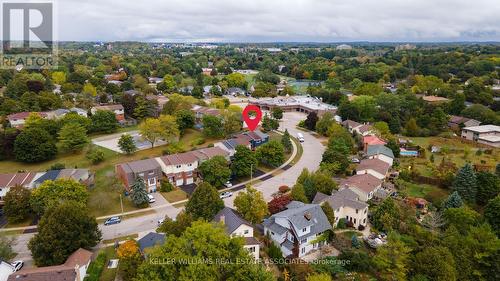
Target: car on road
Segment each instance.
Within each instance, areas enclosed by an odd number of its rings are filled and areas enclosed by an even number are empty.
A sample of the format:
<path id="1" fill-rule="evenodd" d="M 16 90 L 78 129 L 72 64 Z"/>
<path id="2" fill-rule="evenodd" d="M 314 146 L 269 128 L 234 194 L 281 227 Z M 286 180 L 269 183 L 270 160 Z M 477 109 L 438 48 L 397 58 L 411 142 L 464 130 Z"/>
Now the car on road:
<path id="1" fill-rule="evenodd" d="M 303 134 L 301 133 L 297 133 L 297 138 L 301 143 L 305 141 L 304 138 Z"/>
<path id="2" fill-rule="evenodd" d="M 17 260 L 11 263 L 13 264 L 11 264 L 14 268 L 14 270 L 15 272 L 20 270 L 23 266 L 24 265 L 24 261 L 20 260 Z"/>
<path id="3" fill-rule="evenodd" d="M 220 198 L 222 199 L 231 197 L 233 194 L 232 192 L 226 192 L 228 191 L 220 193 Z"/>
<path id="4" fill-rule="evenodd" d="M 225 186 L 225 187 L 229 188 L 233 186 L 231 182 L 229 181 L 228 181 L 224 184 Z"/>
<path id="5" fill-rule="evenodd" d="M 109 218 L 104 222 L 104 225 L 110 225 L 117 224 L 121 222 L 121 218 L 117 216 Z"/>
<path id="6" fill-rule="evenodd" d="M 155 199 L 153 195 L 149 194 L 148 195 L 149 203 L 154 203 L 155 201 Z"/>
<path id="7" fill-rule="evenodd" d="M 357 158 L 352 158 L 351 161 L 352 163 L 356 163 L 359 164 L 360 162 L 361 161 Z"/>

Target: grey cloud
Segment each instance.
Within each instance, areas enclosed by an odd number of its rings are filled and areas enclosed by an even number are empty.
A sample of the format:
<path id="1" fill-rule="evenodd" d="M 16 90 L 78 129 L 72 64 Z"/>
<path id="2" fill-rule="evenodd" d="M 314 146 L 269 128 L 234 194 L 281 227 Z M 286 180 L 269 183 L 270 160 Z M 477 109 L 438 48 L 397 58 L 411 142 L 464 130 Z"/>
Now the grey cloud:
<path id="1" fill-rule="evenodd" d="M 366 40 L 375 41 L 419 41 L 500 40 L 500 3 L 496 0 L 419 0 L 350 0 L 247 0 L 243 1 L 217 0 L 147 0 L 143 1 L 91 0 L 59 0 L 59 36 L 60 40 L 112 41 L 116 40 L 167 41 L 237 41 L 241 42 L 266 41 L 310 41 L 325 42 Z"/>

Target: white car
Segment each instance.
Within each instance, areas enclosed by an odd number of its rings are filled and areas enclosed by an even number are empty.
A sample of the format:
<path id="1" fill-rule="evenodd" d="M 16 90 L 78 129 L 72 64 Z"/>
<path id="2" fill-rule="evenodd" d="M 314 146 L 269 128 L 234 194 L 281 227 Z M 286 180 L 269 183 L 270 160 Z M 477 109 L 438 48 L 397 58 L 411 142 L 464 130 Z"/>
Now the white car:
<path id="1" fill-rule="evenodd" d="M 297 138 L 299 141 L 299 142 L 303 143 L 305 141 L 304 138 L 303 134 L 301 133 L 297 133 Z"/>
<path id="2" fill-rule="evenodd" d="M 14 269 L 15 272 L 20 270 L 23 266 L 24 265 L 24 261 L 20 260 L 16 260 L 18 261 L 14 261 L 11 265 L 15 268 Z"/>
<path id="3" fill-rule="evenodd" d="M 220 194 L 220 198 L 222 199 L 231 197 L 233 194 L 232 192 L 223 192 L 221 193 Z"/>
<path id="4" fill-rule="evenodd" d="M 232 187 L 233 186 L 231 182 L 229 181 L 227 181 L 224 185 L 228 188 Z"/>
<path id="5" fill-rule="evenodd" d="M 155 201 L 154 195 L 153 197 L 150 193 L 149 195 L 148 193 L 149 203 L 154 203 Z"/>

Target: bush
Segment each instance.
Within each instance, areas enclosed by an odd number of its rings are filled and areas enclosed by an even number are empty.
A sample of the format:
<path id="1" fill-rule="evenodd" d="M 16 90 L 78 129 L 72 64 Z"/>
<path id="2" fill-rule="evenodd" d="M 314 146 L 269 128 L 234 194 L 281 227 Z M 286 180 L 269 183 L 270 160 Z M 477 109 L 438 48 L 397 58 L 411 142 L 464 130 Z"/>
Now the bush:
<path id="1" fill-rule="evenodd" d="M 104 159 L 104 153 L 102 149 L 96 148 L 92 148 L 94 149 L 91 149 L 87 152 L 86 157 L 91 163 L 95 165 L 103 161 Z"/>
<path id="2" fill-rule="evenodd" d="M 185 152 L 185 150 L 183 146 L 181 144 L 177 143 L 172 143 L 168 145 L 162 152 L 163 155 L 168 155 Z"/>
<path id="3" fill-rule="evenodd" d="M 358 228 L 359 231 L 363 231 L 365 228 L 365 226 L 361 225 L 359 225 Z"/>
<path id="4" fill-rule="evenodd" d="M 52 170 L 58 170 L 65 169 L 65 164 L 61 163 L 56 163 L 52 165 L 51 165 L 47 171 Z"/>
<path id="5" fill-rule="evenodd" d="M 174 190 L 174 187 L 172 183 L 171 183 L 167 180 L 163 180 L 161 183 L 160 191 L 163 192 L 170 192 Z"/>
<path id="6" fill-rule="evenodd" d="M 346 219 L 345 218 L 341 218 L 341 220 L 340 218 L 337 224 L 337 228 L 339 229 L 343 229 L 347 228 L 346 221 Z"/>
<path id="7" fill-rule="evenodd" d="M 87 275 L 84 280 L 85 281 L 98 281 L 103 270 L 105 265 L 106 260 L 106 256 L 105 252 L 100 252 L 96 259 L 90 263 L 90 265 L 87 271 Z"/>
<path id="8" fill-rule="evenodd" d="M 346 226 L 350 228 L 354 227 L 354 225 L 352 221 L 347 221 L 346 224 Z"/>
<path id="9" fill-rule="evenodd" d="M 200 137 L 196 139 L 192 142 L 192 146 L 199 145 L 201 145 L 205 143 L 206 141 L 204 137 Z"/>
<path id="10" fill-rule="evenodd" d="M 289 191 L 290 190 L 288 186 L 287 185 L 283 185 L 279 187 L 279 192 L 281 193 L 285 193 Z"/>

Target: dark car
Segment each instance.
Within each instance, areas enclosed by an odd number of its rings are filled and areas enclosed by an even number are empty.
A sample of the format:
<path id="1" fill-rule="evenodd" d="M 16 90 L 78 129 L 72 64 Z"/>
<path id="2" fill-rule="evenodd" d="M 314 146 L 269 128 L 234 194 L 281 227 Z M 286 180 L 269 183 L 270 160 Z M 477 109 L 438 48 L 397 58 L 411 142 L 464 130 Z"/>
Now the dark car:
<path id="1" fill-rule="evenodd" d="M 119 217 L 112 217 L 108 219 L 104 222 L 104 225 L 110 225 L 117 224 L 121 222 L 121 218 Z"/>

